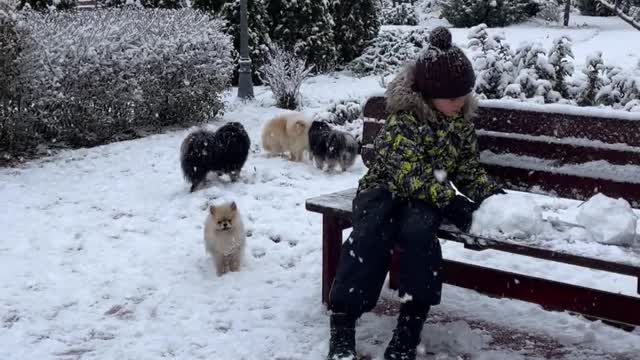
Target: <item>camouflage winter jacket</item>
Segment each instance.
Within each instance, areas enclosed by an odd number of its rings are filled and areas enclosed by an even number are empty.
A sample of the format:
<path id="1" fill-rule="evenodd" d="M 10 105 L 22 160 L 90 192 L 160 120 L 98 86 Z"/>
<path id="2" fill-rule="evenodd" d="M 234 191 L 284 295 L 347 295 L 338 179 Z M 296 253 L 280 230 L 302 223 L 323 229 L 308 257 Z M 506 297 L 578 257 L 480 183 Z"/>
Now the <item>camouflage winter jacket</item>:
<path id="1" fill-rule="evenodd" d="M 386 92 L 387 110 L 391 114 L 374 142 L 374 158 L 367 174 L 360 180 L 358 192 L 368 188 L 381 186 L 398 196 L 426 201 L 440 208 L 444 208 L 454 198 L 456 193 L 450 182 L 461 192 L 479 204 L 497 189 L 496 185 L 488 179 L 486 172 L 479 163 L 479 155 L 474 127 L 470 119 L 478 103 L 473 97 L 469 97 L 461 115 L 449 118 L 433 109 L 422 99 L 421 95 L 412 90 L 412 69 L 409 65 L 389 85 Z"/>

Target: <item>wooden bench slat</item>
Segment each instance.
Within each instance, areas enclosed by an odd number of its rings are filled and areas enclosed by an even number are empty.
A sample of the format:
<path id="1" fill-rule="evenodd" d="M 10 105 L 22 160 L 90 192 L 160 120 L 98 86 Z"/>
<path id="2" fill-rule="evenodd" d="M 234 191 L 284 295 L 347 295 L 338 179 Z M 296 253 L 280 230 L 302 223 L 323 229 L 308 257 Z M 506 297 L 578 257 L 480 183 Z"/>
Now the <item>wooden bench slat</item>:
<path id="1" fill-rule="evenodd" d="M 640 120 L 633 120 L 617 118 L 607 118 L 546 112 L 516 110 L 505 108 L 490 107 L 481 105 L 474 120 L 475 127 L 479 130 L 524 134 L 538 136 L 548 136 L 560 138 L 583 138 L 601 141 L 605 143 L 623 143 L 631 146 L 640 147 Z M 363 118 L 368 119 L 386 119 L 388 115 L 385 106 L 385 97 L 370 97 L 363 109 Z M 367 143 L 371 142 L 370 134 L 365 131 L 363 135 L 363 141 Z M 616 116 L 614 111 L 611 116 Z"/>
<path id="2" fill-rule="evenodd" d="M 473 121 L 477 129 L 508 133 L 516 133 L 537 136 L 548 136 L 562 138 L 582 138 L 601 141 L 605 143 L 623 143 L 631 146 L 640 147 L 640 121 L 621 119 L 578 116 L 567 114 L 551 113 L 528 111 L 516 111 L 509 109 L 481 107 Z"/>
<path id="3" fill-rule="evenodd" d="M 480 150 L 488 150 L 494 153 L 508 153 L 539 158 L 549 159 L 556 161 L 558 165 L 580 163 L 600 160 L 604 160 L 612 164 L 625 165 L 629 164 L 640 165 L 640 148 L 633 148 L 629 150 L 622 150 L 600 147 L 595 147 L 562 143 L 561 142 L 550 144 L 546 142 L 491 135 L 480 133 L 478 135 L 478 143 Z"/>
<path id="4" fill-rule="evenodd" d="M 640 165 L 640 147 L 625 146 L 621 144 L 617 146 L 593 141 L 583 140 L 578 142 L 574 139 L 561 139 L 539 136 L 521 136 L 477 129 L 478 143 L 480 151 L 489 150 L 495 153 L 509 153 L 540 158 L 555 160 L 560 164 L 582 163 L 591 161 L 604 160 L 612 164 L 625 165 L 629 164 Z M 362 143 L 369 148 L 383 125 L 383 122 L 367 120 L 364 125 Z"/>
<path id="5" fill-rule="evenodd" d="M 483 162 L 483 166 L 489 175 L 504 188 L 523 191 L 541 191 L 567 198 L 586 200 L 599 192 L 613 198 L 625 198 L 633 207 L 640 208 L 640 184 L 601 178 L 597 178 L 554 172 L 550 170 L 534 170 Z M 535 190 L 534 186 L 540 188 Z"/>
<path id="6" fill-rule="evenodd" d="M 466 244 L 475 250 L 489 249 L 517 254 L 557 262 L 637 277 L 640 277 L 640 257 L 636 263 L 628 262 L 616 262 L 605 259 L 568 253 L 525 243 L 498 239 L 482 239 L 482 243 L 473 242 L 468 238 L 463 238 L 458 230 L 450 224 L 443 223 L 438 232 L 438 237 Z M 306 210 L 343 219 L 345 228 L 351 227 L 350 220 L 352 212 L 352 200 L 355 196 L 356 188 L 308 199 L 306 203 Z"/>

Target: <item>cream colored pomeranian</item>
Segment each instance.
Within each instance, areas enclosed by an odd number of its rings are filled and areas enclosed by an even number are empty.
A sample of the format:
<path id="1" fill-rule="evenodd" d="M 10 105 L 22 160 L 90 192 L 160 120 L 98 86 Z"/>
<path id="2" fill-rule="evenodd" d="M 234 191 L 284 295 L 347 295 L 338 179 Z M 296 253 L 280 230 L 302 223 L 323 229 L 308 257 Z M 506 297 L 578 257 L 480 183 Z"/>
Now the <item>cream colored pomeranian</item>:
<path id="1" fill-rule="evenodd" d="M 205 249 L 213 258 L 218 277 L 229 271 L 238 271 L 243 260 L 246 240 L 244 227 L 237 206 L 233 201 L 215 206 L 210 206 L 204 229 L 204 235 Z"/>
<path id="2" fill-rule="evenodd" d="M 293 161 L 302 161 L 304 152 L 309 149 L 309 143 L 308 134 L 310 126 L 310 122 L 302 113 L 296 112 L 279 115 L 267 122 L 263 128 L 262 135 L 262 146 L 268 152 L 274 154 L 279 154 L 289 152 L 289 158 Z"/>

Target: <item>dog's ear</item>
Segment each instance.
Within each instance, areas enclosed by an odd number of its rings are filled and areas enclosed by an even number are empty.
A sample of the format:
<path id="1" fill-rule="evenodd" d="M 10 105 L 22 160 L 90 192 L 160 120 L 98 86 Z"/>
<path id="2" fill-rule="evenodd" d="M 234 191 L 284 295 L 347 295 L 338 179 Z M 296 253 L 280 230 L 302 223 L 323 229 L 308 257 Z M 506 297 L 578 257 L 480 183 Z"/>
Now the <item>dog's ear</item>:
<path id="1" fill-rule="evenodd" d="M 302 120 L 298 120 L 296 123 L 296 128 L 298 132 L 299 135 L 303 134 L 305 129 L 309 125 L 304 121 Z"/>
<path id="2" fill-rule="evenodd" d="M 237 206 L 235 202 L 236 201 L 232 201 L 230 205 L 230 209 L 235 212 L 236 210 L 237 212 Z"/>
<path id="3" fill-rule="evenodd" d="M 209 207 L 209 211 L 211 215 L 215 215 L 215 206 L 211 205 Z"/>

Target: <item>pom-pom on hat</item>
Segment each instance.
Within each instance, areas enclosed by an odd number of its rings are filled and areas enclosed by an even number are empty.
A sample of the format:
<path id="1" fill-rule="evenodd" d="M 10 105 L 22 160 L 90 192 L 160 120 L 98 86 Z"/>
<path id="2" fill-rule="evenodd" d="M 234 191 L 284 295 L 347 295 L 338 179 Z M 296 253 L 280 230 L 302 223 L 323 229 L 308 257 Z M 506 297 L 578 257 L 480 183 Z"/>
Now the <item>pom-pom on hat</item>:
<path id="1" fill-rule="evenodd" d="M 452 35 L 446 27 L 436 27 L 429 34 L 429 47 L 416 62 L 414 73 L 414 90 L 421 93 L 424 99 L 444 99 L 461 97 L 470 93 L 475 85 L 475 75 L 472 64 L 461 49 L 452 44 Z"/>

